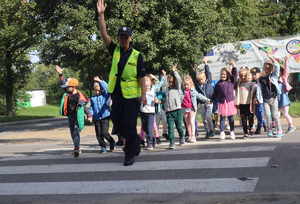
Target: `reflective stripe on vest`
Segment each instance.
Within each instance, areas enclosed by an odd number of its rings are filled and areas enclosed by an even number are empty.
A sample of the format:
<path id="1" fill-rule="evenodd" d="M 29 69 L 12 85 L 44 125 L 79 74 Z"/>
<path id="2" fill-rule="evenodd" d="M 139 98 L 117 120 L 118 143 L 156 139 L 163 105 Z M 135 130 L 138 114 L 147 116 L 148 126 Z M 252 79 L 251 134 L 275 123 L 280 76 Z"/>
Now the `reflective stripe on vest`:
<path id="1" fill-rule="evenodd" d="M 127 99 L 140 97 L 141 95 L 141 90 L 139 82 L 137 78 L 137 65 L 139 53 L 140 52 L 134 49 L 133 49 L 124 68 L 123 72 L 121 76 L 121 90 L 123 97 Z M 120 48 L 121 47 L 117 46 L 114 51 L 112 62 L 111 70 L 110 70 L 108 86 L 108 92 L 112 94 L 115 88 L 118 70 L 118 64 L 120 60 L 121 53 Z"/>

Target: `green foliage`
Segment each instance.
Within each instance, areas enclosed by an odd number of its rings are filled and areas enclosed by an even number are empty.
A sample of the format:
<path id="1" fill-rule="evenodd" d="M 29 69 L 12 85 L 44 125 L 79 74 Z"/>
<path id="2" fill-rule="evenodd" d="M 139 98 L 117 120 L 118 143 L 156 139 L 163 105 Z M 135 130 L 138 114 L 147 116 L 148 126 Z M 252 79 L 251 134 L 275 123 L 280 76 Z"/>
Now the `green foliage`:
<path id="1" fill-rule="evenodd" d="M 291 116 L 296 117 L 300 117 L 300 102 L 298 101 L 296 101 L 292 103 L 290 107 L 290 112 Z"/>
<path id="2" fill-rule="evenodd" d="M 193 64 L 199 62 L 200 58 L 213 46 L 220 43 L 231 42 L 278 35 L 278 31 L 283 25 L 277 15 L 273 14 L 290 5 L 273 4 L 265 1 L 249 0 L 221 0 L 217 1 L 205 0 L 175 0 L 171 1 L 163 0 L 107 0 L 106 21 L 109 33 L 115 41 L 118 28 L 125 25 L 132 27 L 134 31 L 134 46 L 143 53 L 148 67 L 154 70 L 161 68 L 168 68 L 171 64 L 179 63 L 182 70 L 190 70 Z M 100 74 L 106 78 L 108 73 L 111 60 L 105 47 L 99 38 L 95 39 L 95 35 L 99 36 L 97 28 L 96 0 L 78 1 L 69 0 L 63 1 L 55 0 L 37 1 L 43 12 L 46 8 L 48 19 L 46 42 L 42 47 L 42 60 L 47 63 L 58 63 L 76 70 L 80 70 L 85 83 L 86 88 L 90 87 L 90 81 L 93 75 Z M 294 24 L 294 30 L 299 23 L 297 16 L 289 17 L 285 17 Z M 291 3 L 289 11 L 295 11 L 295 6 Z M 296 32 L 291 29 L 291 33 Z"/>
<path id="3" fill-rule="evenodd" d="M 44 90 L 46 91 L 47 103 L 50 104 L 55 104 L 55 105 L 59 104 L 60 99 L 64 91 L 59 85 L 59 80 L 57 72 L 56 73 L 55 68 L 52 64 L 48 66 L 40 64 L 35 67 L 35 68 L 33 72 L 29 75 L 29 79 L 24 90 L 28 91 L 33 90 L 38 90 L 36 89 Z M 72 77 L 79 79 L 79 73 L 74 71 L 71 69 L 64 69 L 64 74 L 65 78 Z"/>
<path id="4" fill-rule="evenodd" d="M 26 1 L 14 0 L 2 0 L 0 10 L 0 83 L 0 93 L 6 96 L 6 113 L 10 115 L 15 114 L 15 106 L 16 100 L 15 96 L 16 90 L 24 86 L 28 75 L 32 68 L 31 63 L 28 59 L 27 54 L 42 40 L 42 25 L 39 20 L 39 16 L 34 2 L 26 3 Z"/>
<path id="5" fill-rule="evenodd" d="M 284 35 L 292 35 L 300 32 L 300 5 L 291 0 L 287 0 L 282 3 L 277 4 L 271 1 L 245 0 L 149 0 L 106 0 L 107 6 L 105 17 L 109 33 L 117 43 L 116 35 L 118 28 L 125 25 L 132 27 L 134 31 L 133 40 L 134 47 L 143 53 L 147 67 L 153 71 L 163 68 L 168 69 L 171 64 L 178 63 L 182 71 L 189 72 L 194 64 L 199 62 L 203 55 L 213 46 L 222 43 Z M 0 10 L 0 94 L 5 94 L 8 101 L 14 101 L 15 91 L 26 84 L 27 77 L 33 68 L 25 55 L 33 49 L 39 52 L 42 62 L 46 64 L 58 64 L 67 69 L 77 73 L 85 91 L 91 90 L 93 76 L 100 75 L 107 80 L 111 62 L 111 58 L 105 46 L 100 39 L 97 23 L 96 0 L 36 0 L 28 2 L 17 0 L 2 0 Z M 48 90 L 48 96 L 56 98 L 61 94 L 57 84 L 56 74 L 40 66 L 36 69 L 44 70 L 35 72 L 30 77 L 30 82 L 25 89 L 41 88 Z M 47 82 L 43 83 L 46 78 Z"/>

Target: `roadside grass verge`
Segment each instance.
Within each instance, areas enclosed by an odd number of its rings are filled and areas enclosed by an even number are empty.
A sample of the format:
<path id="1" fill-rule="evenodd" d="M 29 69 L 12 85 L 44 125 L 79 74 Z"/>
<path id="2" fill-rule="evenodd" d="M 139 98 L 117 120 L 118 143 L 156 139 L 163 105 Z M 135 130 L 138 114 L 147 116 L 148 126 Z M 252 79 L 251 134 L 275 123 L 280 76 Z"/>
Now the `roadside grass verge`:
<path id="1" fill-rule="evenodd" d="M 44 106 L 36 107 L 22 108 L 18 110 L 17 109 L 16 116 L 9 117 L 9 116 L 0 115 L 0 122 L 7 122 L 18 121 L 36 119 L 47 118 L 51 118 L 58 117 L 59 115 L 59 107 L 57 106 L 51 105 L 48 105 Z"/>

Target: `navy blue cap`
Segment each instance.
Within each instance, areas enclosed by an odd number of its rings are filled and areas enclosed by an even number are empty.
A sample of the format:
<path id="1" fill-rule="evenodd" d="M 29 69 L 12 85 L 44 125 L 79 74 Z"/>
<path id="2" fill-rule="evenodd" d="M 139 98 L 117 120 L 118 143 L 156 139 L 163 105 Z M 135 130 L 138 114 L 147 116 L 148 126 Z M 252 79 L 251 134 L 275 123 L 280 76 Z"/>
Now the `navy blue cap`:
<path id="1" fill-rule="evenodd" d="M 64 80 L 60 82 L 60 87 L 62 88 L 66 88 L 69 86 L 67 85 L 68 79 L 64 79 Z"/>
<path id="2" fill-rule="evenodd" d="M 132 32 L 133 33 L 131 28 L 127 27 L 123 26 L 125 27 L 120 27 L 118 32 L 118 36 L 124 35 L 128 36 L 132 36 Z"/>

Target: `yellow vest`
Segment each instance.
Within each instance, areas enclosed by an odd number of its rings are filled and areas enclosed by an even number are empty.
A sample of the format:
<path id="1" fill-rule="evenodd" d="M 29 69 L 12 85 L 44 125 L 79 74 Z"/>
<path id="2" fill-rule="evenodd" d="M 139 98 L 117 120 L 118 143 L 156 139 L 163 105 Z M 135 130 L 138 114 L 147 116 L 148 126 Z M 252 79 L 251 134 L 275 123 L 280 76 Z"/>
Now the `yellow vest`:
<path id="1" fill-rule="evenodd" d="M 139 51 L 133 49 L 131 55 L 130 55 L 122 73 L 121 78 L 121 91 L 124 98 L 129 99 L 133 98 L 137 98 L 141 96 L 141 89 L 137 76 L 137 63 L 138 61 Z M 108 89 L 109 94 L 110 93 L 114 93 L 113 92 L 115 88 L 118 70 L 118 64 L 120 59 L 121 53 L 120 48 L 121 47 L 117 46 L 114 51 L 113 57 L 112 60 L 112 64 L 109 76 Z"/>

